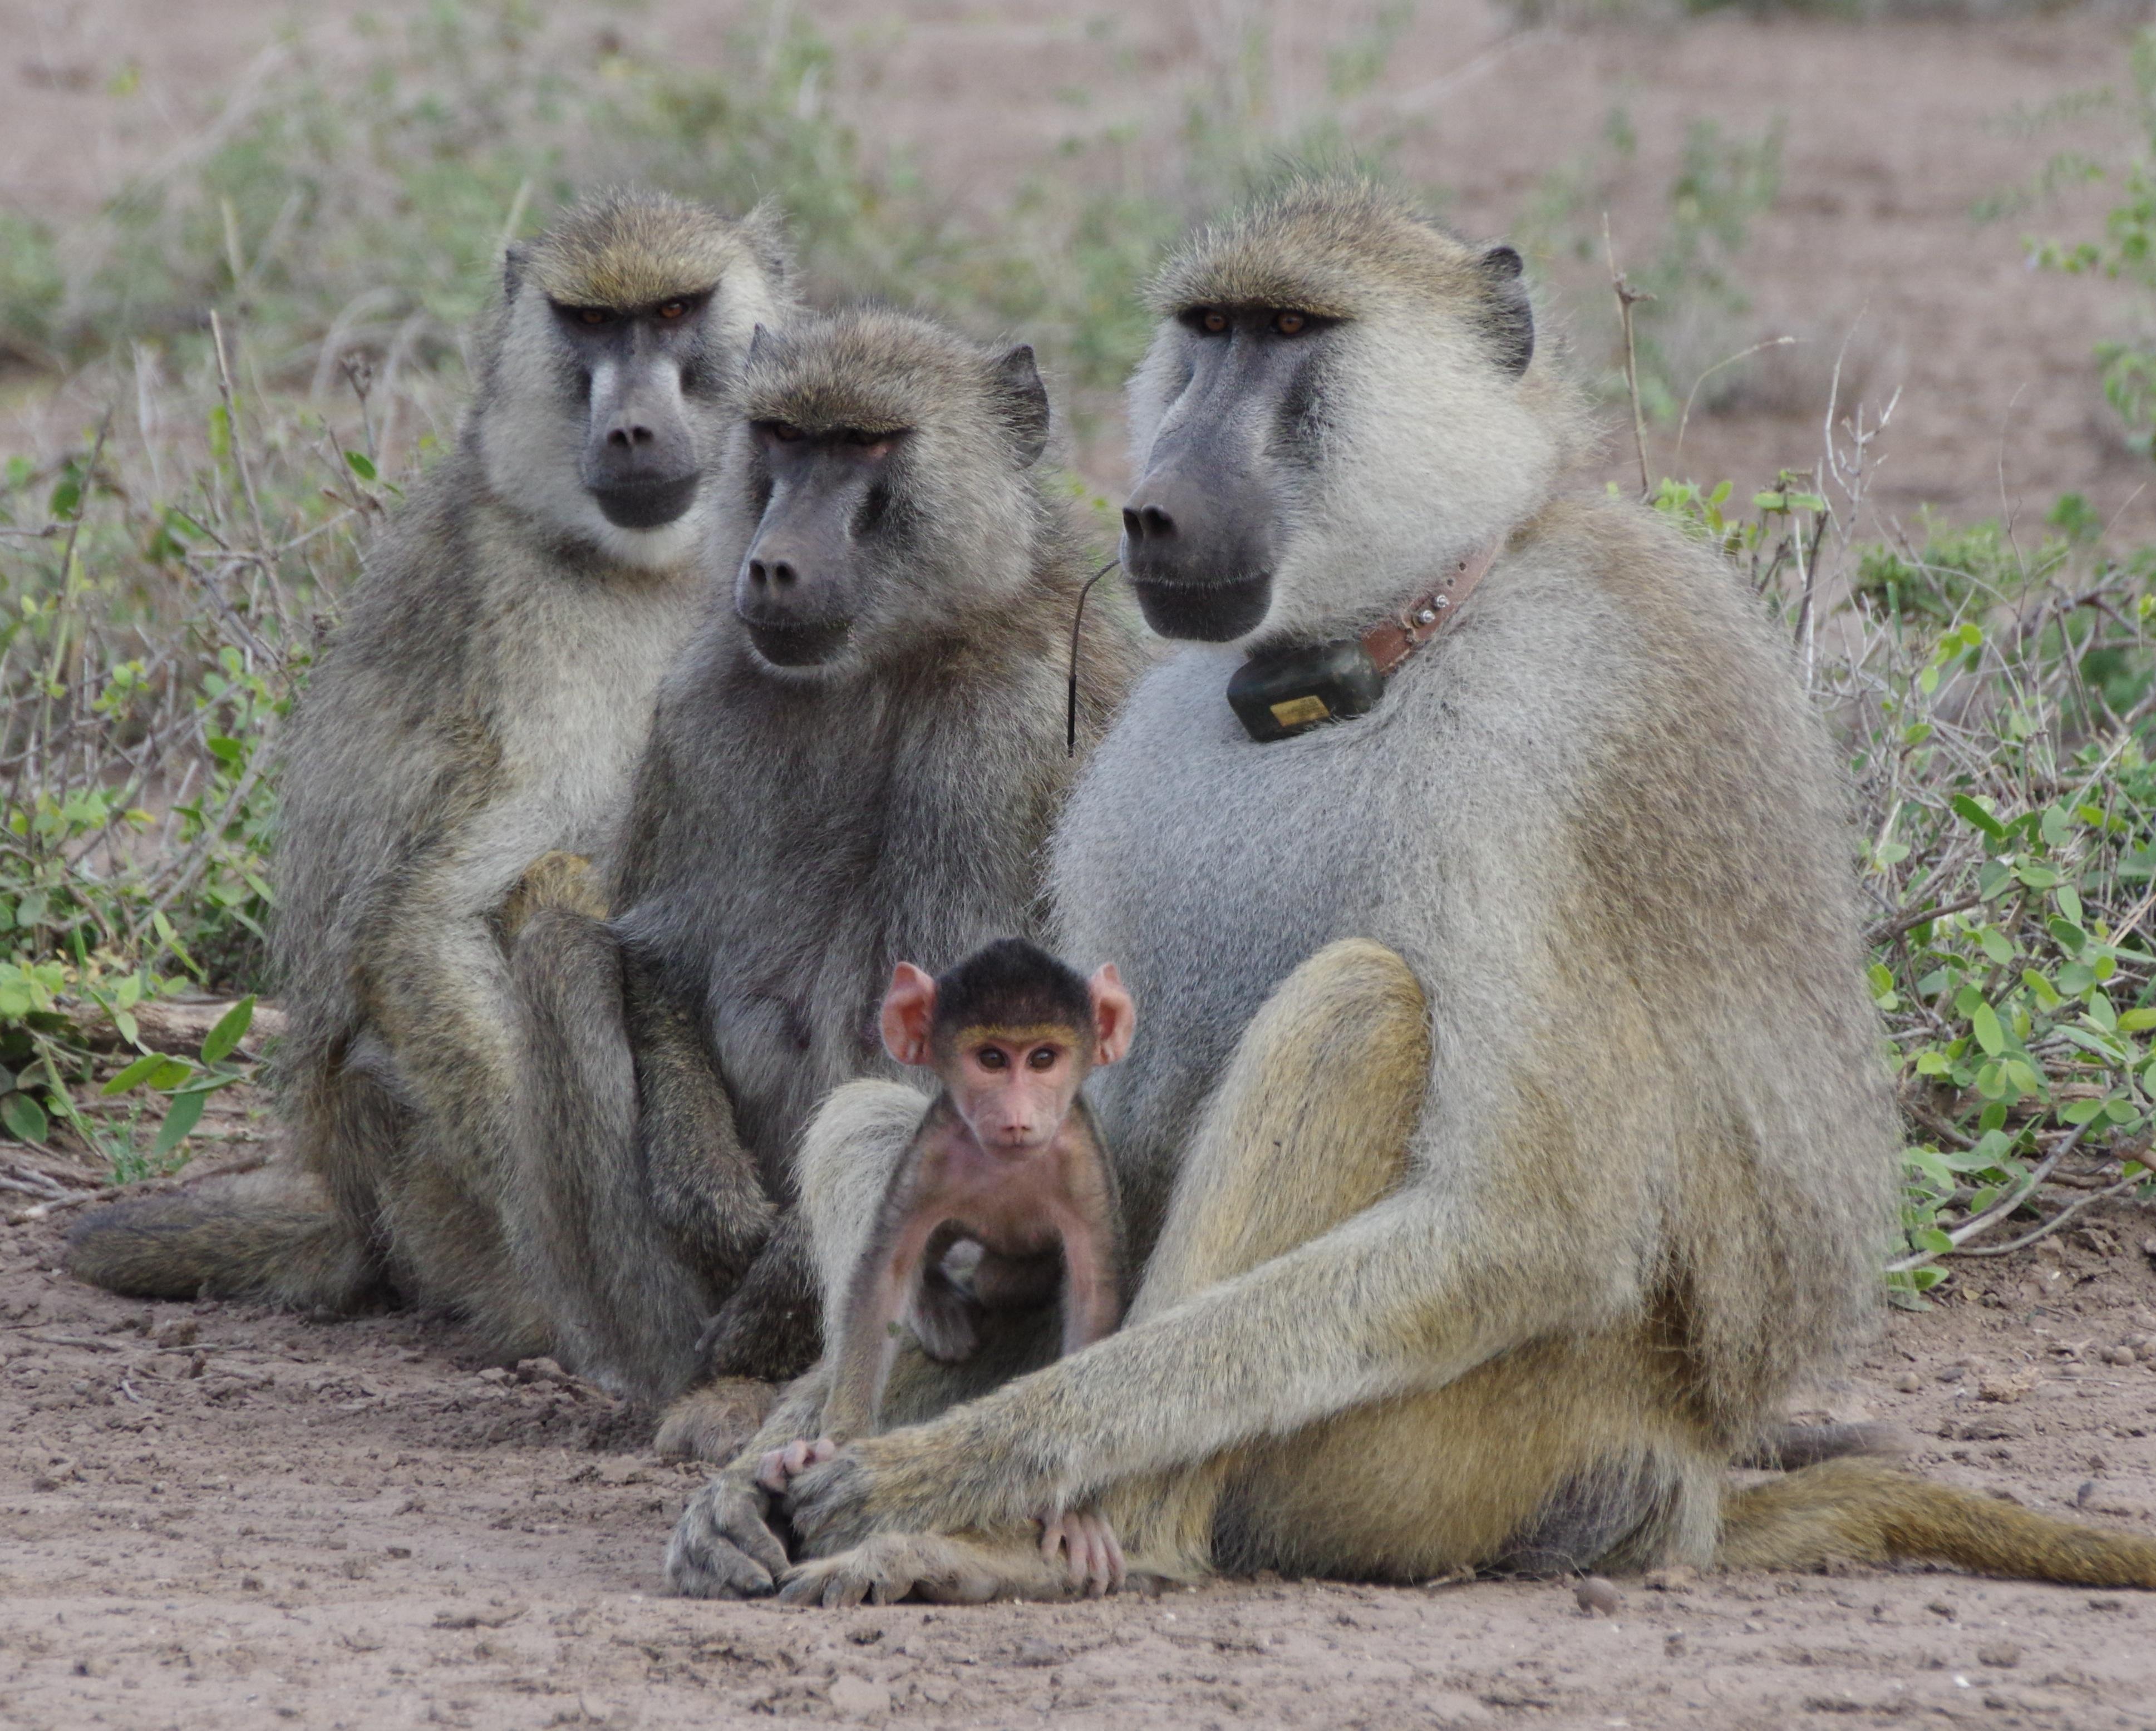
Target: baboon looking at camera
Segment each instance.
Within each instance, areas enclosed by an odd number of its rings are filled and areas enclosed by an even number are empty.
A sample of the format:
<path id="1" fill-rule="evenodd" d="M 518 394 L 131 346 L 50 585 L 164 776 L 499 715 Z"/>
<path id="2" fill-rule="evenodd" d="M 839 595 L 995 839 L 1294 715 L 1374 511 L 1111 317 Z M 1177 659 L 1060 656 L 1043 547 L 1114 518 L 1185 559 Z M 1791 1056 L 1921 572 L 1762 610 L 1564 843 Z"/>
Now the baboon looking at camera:
<path id="1" fill-rule="evenodd" d="M 1537 351 L 1517 254 L 1470 248 L 1364 186 L 1301 187 L 1187 245 L 1154 285 L 1161 325 L 1132 388 L 1135 469 L 1124 561 L 1149 620 L 1185 646 L 1143 678 L 1072 798 L 1053 849 L 1058 949 L 1082 965 L 1116 959 L 1153 1030 L 1097 1090 L 1143 1278 L 1120 1332 L 973 1399 L 978 1377 L 905 1354 L 886 1400 L 889 1424 L 789 1479 L 784 1501 L 803 1559 L 789 1565 L 755 1476 L 761 1454 L 803 1433 L 805 1382 L 680 1518 L 667 1562 L 678 1590 L 824 1600 L 1068 1592 L 1031 1541 L 1035 1516 L 1097 1506 L 1139 1571 L 1188 1578 L 1222 1569 L 1412 1580 L 1450 1573 L 1931 1557 L 1994 1573 L 2156 1587 L 2156 1544 L 2077 1527 L 1846 1459 L 1732 1491 L 1725 1469 L 1765 1431 L 1793 1385 L 1871 1324 L 1894 1175 L 1895 1124 L 1866 991 L 1840 792 L 1820 730 L 1754 602 L 1721 561 L 1637 505 L 1557 499 L 1581 416 Z M 819 1241 L 850 1237 L 920 1110 L 860 1085 L 808 1131 L 802 1165 Z"/>
<path id="2" fill-rule="evenodd" d="M 888 1073 L 877 1010 L 899 960 L 947 968 L 993 937 L 1037 928 L 1045 842 L 1076 766 L 1065 745 L 1065 654 L 1085 565 L 1075 531 L 1041 472 L 1050 407 L 1029 349 L 987 350 L 915 317 L 864 310 L 760 333 L 744 364 L 717 538 L 733 584 L 665 682 L 609 897 L 612 924 L 542 901 L 521 939 L 515 966 L 531 1006 L 530 1164 L 519 1181 L 520 1237 L 562 1317 L 564 1361 L 653 1401 L 680 1392 L 700 1368 L 699 1330 L 724 1298 L 734 1369 L 789 1372 L 814 1360 L 821 1308 L 804 1239 L 784 1226 L 798 1131 L 826 1092 L 863 1073 Z M 1131 632 L 1098 607 L 1086 612 L 1081 739 L 1097 740 L 1137 664 Z M 662 1445 L 697 1452 L 738 1431 L 724 1392 L 682 1403 L 662 1429 Z"/>
<path id="3" fill-rule="evenodd" d="M 264 1172 L 100 1211 L 74 1232 L 70 1265 L 83 1278 L 144 1296 L 192 1296 L 199 1289 L 341 1307 L 384 1282 L 405 1298 L 459 1308 L 505 1352 L 552 1349 L 550 1307 L 520 1273 L 501 1215 L 515 1142 L 521 1022 L 504 945 L 525 899 L 511 894 L 535 855 L 607 857 L 649 728 L 657 683 L 712 586 L 708 551 L 728 387 L 755 330 L 789 307 L 788 263 L 774 222 L 761 211 L 740 223 L 672 199 L 618 194 L 589 202 L 506 258 L 502 305 L 479 355 L 475 394 L 455 451 L 427 476 L 383 539 L 300 705 L 284 768 L 276 961 L 291 1020 L 281 1073 L 295 1155 Z"/>

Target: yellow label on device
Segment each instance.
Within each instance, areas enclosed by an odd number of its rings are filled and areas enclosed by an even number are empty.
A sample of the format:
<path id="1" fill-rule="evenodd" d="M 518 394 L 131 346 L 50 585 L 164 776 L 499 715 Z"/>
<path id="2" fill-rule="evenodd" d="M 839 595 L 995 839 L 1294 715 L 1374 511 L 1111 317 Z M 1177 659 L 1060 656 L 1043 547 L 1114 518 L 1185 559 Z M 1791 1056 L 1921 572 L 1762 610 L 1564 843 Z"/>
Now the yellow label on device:
<path id="1" fill-rule="evenodd" d="M 1315 694 L 1307 694 L 1269 706 L 1270 711 L 1276 721 L 1283 727 L 1298 726 L 1329 719 L 1330 710 L 1322 698 Z"/>

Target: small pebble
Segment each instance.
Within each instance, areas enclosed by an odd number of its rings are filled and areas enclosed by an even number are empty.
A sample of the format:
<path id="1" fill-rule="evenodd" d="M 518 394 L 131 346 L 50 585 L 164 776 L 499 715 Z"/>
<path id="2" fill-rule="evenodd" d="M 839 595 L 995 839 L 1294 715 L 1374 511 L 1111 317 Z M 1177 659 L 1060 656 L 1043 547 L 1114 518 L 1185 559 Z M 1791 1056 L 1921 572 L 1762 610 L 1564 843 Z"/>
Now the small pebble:
<path id="1" fill-rule="evenodd" d="M 1922 1380 L 1913 1370 L 1904 1370 L 1894 1379 L 1893 1387 L 1899 1392 L 1912 1393 L 1920 1390 L 1922 1385 Z"/>
<path id="2" fill-rule="evenodd" d="M 2019 1646 L 2010 1642 L 2000 1641 L 1988 1644 L 1979 1648 L 1977 1656 L 1981 1665 L 1995 1668 L 2011 1668 L 2020 1664 L 2022 1651 Z"/>
<path id="3" fill-rule="evenodd" d="M 1613 1617 L 1622 1606 L 1623 1597 L 1609 1580 L 1596 1575 L 1581 1577 L 1575 1584 L 1575 1599 L 1582 1612 L 1591 1615 L 1597 1612 Z"/>

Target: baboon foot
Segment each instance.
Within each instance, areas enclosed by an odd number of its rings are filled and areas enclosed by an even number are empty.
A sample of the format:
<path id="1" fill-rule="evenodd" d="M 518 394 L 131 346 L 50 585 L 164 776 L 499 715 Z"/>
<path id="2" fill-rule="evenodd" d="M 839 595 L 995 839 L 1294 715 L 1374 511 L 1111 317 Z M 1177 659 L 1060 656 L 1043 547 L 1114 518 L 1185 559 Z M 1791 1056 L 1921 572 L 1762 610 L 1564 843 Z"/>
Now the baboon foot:
<path id="1" fill-rule="evenodd" d="M 724 1464 L 732 1461 L 760 1428 L 778 1398 L 778 1385 L 752 1378 L 721 1378 L 680 1396 L 663 1414 L 654 1445 L 658 1452 Z"/>

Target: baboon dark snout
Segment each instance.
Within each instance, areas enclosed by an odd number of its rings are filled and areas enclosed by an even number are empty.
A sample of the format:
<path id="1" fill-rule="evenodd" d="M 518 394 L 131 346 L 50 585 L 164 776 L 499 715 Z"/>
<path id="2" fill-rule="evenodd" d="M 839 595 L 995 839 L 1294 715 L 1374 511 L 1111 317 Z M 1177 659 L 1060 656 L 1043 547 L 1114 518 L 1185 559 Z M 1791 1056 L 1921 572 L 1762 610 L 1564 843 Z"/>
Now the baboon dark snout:
<path id="1" fill-rule="evenodd" d="M 646 380 L 642 387 L 617 389 L 604 401 L 595 400 L 582 467 L 582 479 L 610 522 L 624 528 L 653 529 L 672 523 L 688 510 L 698 489 L 700 477 L 694 438 L 679 406 L 653 381 Z"/>
<path id="2" fill-rule="evenodd" d="M 1237 466 L 1210 460 L 1209 453 L 1192 449 L 1158 460 L 1141 479 L 1122 512 L 1124 566 L 1149 623 L 1165 636 L 1224 642 L 1256 628 L 1269 607 L 1273 561 L 1272 504 L 1256 478 Z"/>

